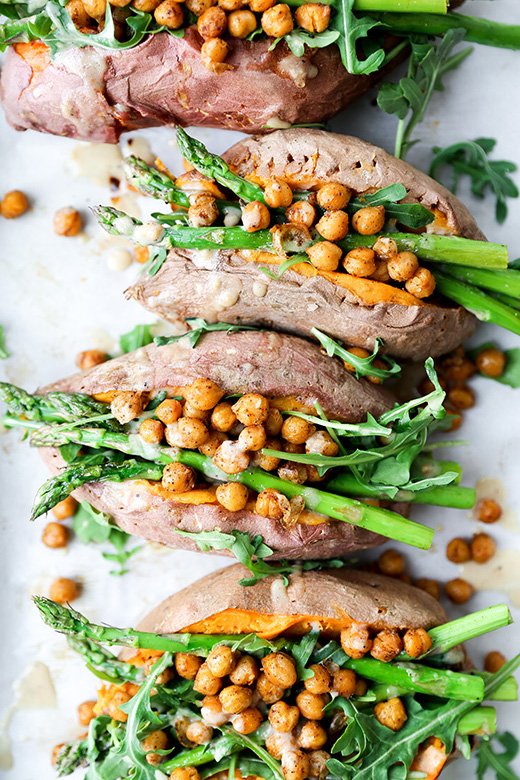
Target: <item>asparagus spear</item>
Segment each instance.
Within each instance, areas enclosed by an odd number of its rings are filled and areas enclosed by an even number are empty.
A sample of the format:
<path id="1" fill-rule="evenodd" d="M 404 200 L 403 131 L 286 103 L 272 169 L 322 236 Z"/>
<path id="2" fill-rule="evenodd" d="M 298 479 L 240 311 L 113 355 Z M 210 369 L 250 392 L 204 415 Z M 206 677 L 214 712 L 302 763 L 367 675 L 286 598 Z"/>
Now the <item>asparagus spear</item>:
<path id="1" fill-rule="evenodd" d="M 440 270 L 475 286 L 510 296 L 518 300 L 520 296 L 520 271 L 515 269 L 495 270 L 459 267 L 455 265 L 451 266 L 440 265 Z"/>
<path id="2" fill-rule="evenodd" d="M 411 491 L 405 490 L 399 491 L 392 499 L 410 502 L 438 506 L 446 506 L 461 509 L 471 509 L 475 503 L 476 493 L 474 489 L 452 485 L 434 487 L 420 491 Z M 353 474 L 343 471 L 326 482 L 326 489 L 341 495 L 353 495 L 363 497 L 385 497 L 380 489 L 359 482 Z"/>
<path id="3" fill-rule="evenodd" d="M 67 637 L 69 646 L 82 657 L 88 669 L 102 679 L 119 685 L 123 681 L 141 683 L 145 678 L 143 667 L 136 666 L 119 660 L 119 659 L 96 642 L 88 638 L 72 634 Z"/>
<path id="4" fill-rule="evenodd" d="M 43 421 L 51 423 L 57 420 L 65 422 L 75 422 L 82 419 L 103 418 L 99 421 L 106 423 L 107 427 L 119 430 L 121 426 L 111 413 L 108 405 L 98 401 L 88 395 L 78 393 L 52 392 L 41 396 L 31 395 L 21 388 L 5 382 L 0 382 L 0 397 L 7 405 L 13 414 L 20 415 L 28 420 Z"/>

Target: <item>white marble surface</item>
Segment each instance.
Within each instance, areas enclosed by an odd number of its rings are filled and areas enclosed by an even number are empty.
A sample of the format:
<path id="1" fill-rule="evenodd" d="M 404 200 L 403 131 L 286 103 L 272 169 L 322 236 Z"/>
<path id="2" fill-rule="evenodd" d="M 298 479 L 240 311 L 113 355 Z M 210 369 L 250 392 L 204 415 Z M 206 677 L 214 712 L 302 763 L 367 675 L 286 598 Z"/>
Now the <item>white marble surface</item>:
<path id="1" fill-rule="evenodd" d="M 105 239 L 86 210 L 90 205 L 108 202 L 108 188 L 71 174 L 71 158 L 79 153 L 75 141 L 12 131 L 0 115 L 0 190 L 22 189 L 32 198 L 32 211 L 17 221 L 0 221 L 0 316 L 12 356 L 0 364 L 0 377 L 31 389 L 73 371 L 76 352 L 106 343 L 135 324 L 151 320 L 136 303 L 124 301 L 123 292 L 138 270 L 136 264 L 120 274 L 108 268 Z M 74 605 L 93 619 L 122 625 L 135 623 L 153 605 L 179 587 L 224 564 L 224 559 L 147 547 L 131 560 L 130 573 L 121 578 L 108 577 L 109 564 L 95 551 L 73 541 L 65 551 L 51 551 L 40 543 L 44 520 L 29 524 L 28 517 L 34 494 L 47 474 L 38 457 L 12 432 L 0 437 L 1 570 L 0 714 L 7 715 L 16 700 L 13 684 L 36 659 L 48 665 L 57 696 L 57 707 L 15 710 L 8 729 L 14 760 L 13 769 L 0 775 L 8 780 L 51 780 L 55 775 L 47 759 L 54 744 L 79 734 L 74 707 L 93 694 L 97 683 L 67 647 L 65 640 L 42 625 L 29 598 L 32 593 L 47 593 L 50 582 L 57 576 L 73 576 L 83 584 L 82 596 Z M 411 150 L 410 161 L 427 168 L 431 147 L 482 136 L 498 137 L 497 157 L 519 161 L 518 136 L 520 113 L 519 54 L 476 47 L 474 53 L 459 70 L 446 79 L 446 92 L 435 96 L 427 118 L 417 134 L 423 141 Z M 465 469 L 464 484 L 472 485 L 484 477 L 498 477 L 503 483 L 510 509 L 506 521 L 491 528 L 501 552 L 507 551 L 510 576 L 520 588 L 519 541 L 516 513 L 520 503 L 518 455 L 520 447 L 520 390 L 514 391 L 487 380 L 475 381 L 478 406 L 468 413 L 459 437 L 472 443 L 456 452 Z M 457 576 L 457 567 L 445 561 L 444 544 L 455 535 L 470 536 L 478 525 L 462 511 L 419 508 L 414 515 L 437 530 L 433 550 L 406 554 L 413 574 L 447 579 Z M 359 134 L 392 150 L 395 122 L 372 107 L 373 94 L 333 122 L 333 130 Z M 509 220 L 501 227 L 494 221 L 494 203 L 477 200 L 462 188 L 460 193 L 491 240 L 508 242 L 512 258 L 520 255 L 520 202 L 511 203 Z M 52 216 L 56 208 L 74 204 L 85 214 L 85 238 L 66 239 L 53 235 Z M 517 625 L 471 644 L 470 651 L 478 664 L 489 649 L 499 648 L 509 656 L 520 650 L 520 621 Z M 467 3 L 468 12 L 504 21 L 520 22 L 519 0 L 472 0 Z M 180 163 L 168 129 L 141 132 L 164 161 L 180 172 Z M 205 130 L 196 132 L 214 151 L 225 150 L 239 135 Z M 520 705 L 499 704 L 500 727 L 519 731 Z M 494 337 L 504 346 L 518 345 L 518 338 L 490 327 L 481 327 L 475 341 Z M 488 590 L 475 596 L 468 606 L 474 609 L 509 598 L 502 592 Z M 474 767 L 462 761 L 448 768 L 443 777 L 460 780 L 473 776 Z M 491 589 L 496 581 L 490 570 L 487 583 Z"/>

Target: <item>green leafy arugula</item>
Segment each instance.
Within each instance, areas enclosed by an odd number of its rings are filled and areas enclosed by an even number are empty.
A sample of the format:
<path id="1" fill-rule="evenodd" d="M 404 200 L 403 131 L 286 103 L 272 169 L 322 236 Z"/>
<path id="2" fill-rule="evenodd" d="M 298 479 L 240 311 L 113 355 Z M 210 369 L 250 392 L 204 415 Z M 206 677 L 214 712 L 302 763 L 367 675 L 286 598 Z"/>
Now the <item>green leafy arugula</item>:
<path id="1" fill-rule="evenodd" d="M 132 330 L 127 333 L 120 336 L 120 346 L 123 353 L 128 353 L 136 350 L 153 342 L 154 338 L 151 331 L 151 326 L 147 324 L 141 324 L 135 326 Z"/>
<path id="2" fill-rule="evenodd" d="M 369 16 L 356 16 L 353 11 L 355 0 L 338 0 L 334 7 L 335 11 L 332 15 L 329 26 L 329 30 L 335 30 L 339 32 L 339 37 L 336 43 L 339 49 L 343 65 L 350 74 L 358 75 L 374 73 L 380 68 L 385 59 L 385 51 L 381 48 L 371 52 L 365 59 L 360 60 L 358 56 L 357 47 L 360 40 L 366 37 L 371 30 L 379 26 L 379 22 Z"/>
<path id="3" fill-rule="evenodd" d="M 6 343 L 4 331 L 4 327 L 0 325 L 0 359 L 6 359 L 11 356 L 6 346 Z"/>
<path id="4" fill-rule="evenodd" d="M 157 274 L 166 260 L 167 256 L 167 249 L 163 247 L 153 246 L 149 248 L 149 258 L 143 267 L 142 274 L 144 274 L 151 278 Z"/>
<path id="5" fill-rule="evenodd" d="M 507 385 L 513 388 L 520 388 L 520 348 L 516 347 L 503 351 L 506 358 L 505 368 L 502 374 L 498 377 L 489 377 L 483 374 L 479 374 L 502 384 Z M 486 342 L 473 349 L 468 352 L 470 358 L 474 361 L 480 352 L 486 349 L 497 346 L 492 342 Z"/>
<path id="6" fill-rule="evenodd" d="M 433 151 L 435 155 L 430 166 L 430 176 L 437 178 L 438 169 L 444 166 L 451 167 L 453 174 L 450 189 L 456 194 L 460 176 L 469 176 L 471 183 L 471 190 L 474 195 L 480 198 L 484 198 L 488 188 L 496 198 L 496 219 L 499 224 L 503 223 L 507 216 L 507 198 L 518 198 L 519 190 L 509 175 L 517 170 L 517 165 L 511 161 L 501 160 L 489 160 L 489 154 L 494 150 L 497 140 L 489 138 L 478 138 L 473 141 L 460 142 L 444 148 L 434 147 Z"/>
<path id="7" fill-rule="evenodd" d="M 274 564 L 267 563 L 264 559 L 272 555 L 274 551 L 264 543 L 261 535 L 252 536 L 250 533 L 233 530 L 229 533 L 223 533 L 218 531 L 198 532 L 176 531 L 180 534 L 195 541 L 203 552 L 208 552 L 212 550 L 229 550 L 239 562 L 248 568 L 253 576 L 240 580 L 240 585 L 245 586 L 255 585 L 260 579 L 273 575 L 282 575 L 285 585 L 289 585 L 288 575 L 296 571 L 306 571 L 324 568 L 339 568 L 346 564 L 338 559 L 323 561 L 304 561 L 300 563 L 289 563 L 285 558 Z"/>
<path id="8" fill-rule="evenodd" d="M 419 203 L 403 203 L 399 202 L 407 195 L 406 187 L 400 183 L 395 183 L 370 194 L 365 194 L 357 197 L 348 204 L 347 211 L 352 214 L 367 206 L 384 206 L 387 218 L 395 219 L 403 225 L 415 229 L 423 227 L 434 221 L 435 217 L 433 213 Z"/>
<path id="9" fill-rule="evenodd" d="M 119 566 L 119 570 L 111 570 L 110 574 L 120 576 L 127 572 L 126 564 L 131 557 L 141 549 L 143 545 L 139 545 L 125 550 L 131 536 L 114 525 L 111 516 L 96 509 L 85 501 L 81 501 L 78 510 L 73 518 L 72 527 L 76 536 L 84 544 L 109 542 L 115 549 L 114 553 L 102 553 L 106 560 Z"/>
<path id="10" fill-rule="evenodd" d="M 276 280 L 280 279 L 285 272 L 295 265 L 302 263 L 312 264 L 307 254 L 298 254 L 300 255 L 293 256 L 284 261 L 278 266 L 278 270 L 276 273 L 271 271 L 268 267 L 260 266 L 257 268 L 272 279 Z"/>
<path id="11" fill-rule="evenodd" d="M 443 79 L 446 73 L 457 68 L 472 51 L 471 46 L 453 55 L 453 48 L 464 39 L 465 32 L 461 29 L 450 29 L 440 40 L 432 43 L 421 36 L 411 43 L 412 51 L 407 75 L 397 83 L 384 83 L 379 90 L 377 101 L 380 108 L 388 114 L 395 114 L 399 120 L 394 153 L 397 158 L 404 158 L 413 142 L 410 141 L 413 130 L 424 118 L 428 106 L 434 91 L 444 91 Z"/>
<path id="12" fill-rule="evenodd" d="M 273 50 L 280 41 L 284 40 L 294 55 L 298 57 L 303 57 L 305 53 L 305 46 L 313 49 L 326 47 L 337 41 L 340 36 L 340 30 L 327 29 L 324 32 L 312 34 L 302 28 L 296 28 L 282 38 L 277 38 L 270 47 L 269 50 Z"/>
<path id="13" fill-rule="evenodd" d="M 219 331 L 224 331 L 231 333 L 243 330 L 263 330 L 252 326 L 238 325 L 232 325 L 225 323 L 208 323 L 202 318 L 196 316 L 191 318 L 186 318 L 185 322 L 192 328 L 187 332 L 176 336 L 164 337 L 158 337 L 154 339 L 154 343 L 158 346 L 174 343 L 180 339 L 187 338 L 191 346 L 195 347 L 202 335 L 208 332 Z"/>
<path id="14" fill-rule="evenodd" d="M 379 357 L 390 367 L 387 369 L 382 369 L 373 366 L 373 362 L 378 355 L 383 344 L 383 340 L 376 337 L 374 349 L 371 355 L 365 358 L 362 358 L 352 354 L 339 343 L 315 327 L 310 331 L 326 351 L 329 357 L 337 357 L 349 363 L 355 370 L 356 378 L 368 376 L 375 376 L 379 378 L 384 379 L 400 374 L 401 368 L 397 362 L 390 357 L 385 355 Z"/>
<path id="15" fill-rule="evenodd" d="M 485 780 L 489 772 L 494 773 L 496 780 L 519 780 L 519 778 L 510 765 L 518 754 L 519 748 L 519 742 L 510 732 L 504 733 L 482 738 L 479 742 L 476 750 L 478 763 L 477 768 L 477 776 L 478 780 Z M 497 744 L 504 749 L 496 751 Z"/>

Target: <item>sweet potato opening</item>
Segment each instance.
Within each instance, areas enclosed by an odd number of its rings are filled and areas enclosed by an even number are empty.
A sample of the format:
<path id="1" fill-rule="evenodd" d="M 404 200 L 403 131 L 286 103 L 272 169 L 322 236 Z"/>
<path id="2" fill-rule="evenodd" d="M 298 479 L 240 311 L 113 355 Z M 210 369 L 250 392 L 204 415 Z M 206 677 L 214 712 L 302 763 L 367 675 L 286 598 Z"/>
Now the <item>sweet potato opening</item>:
<path id="1" fill-rule="evenodd" d="M 42 72 L 50 63 L 50 48 L 45 44 L 38 41 L 34 41 L 29 43 L 17 43 L 12 46 L 17 54 L 29 65 L 32 70 L 31 80 L 36 75 Z"/>
<path id="2" fill-rule="evenodd" d="M 446 763 L 448 757 L 446 754 L 444 745 L 438 737 L 432 737 L 420 747 L 420 748 L 410 767 L 410 772 L 417 772 L 424 773 L 424 780 L 435 780 L 437 779 Z"/>
<path id="3" fill-rule="evenodd" d="M 308 633 L 312 627 L 318 626 L 325 635 L 338 635 L 341 630 L 353 622 L 347 614 L 338 618 L 327 618 L 322 616 L 270 614 L 264 614 L 243 610 L 231 608 L 215 614 L 182 629 L 180 632 L 208 634 L 243 634 L 256 633 L 260 638 L 270 639 L 284 633 L 299 635 Z"/>

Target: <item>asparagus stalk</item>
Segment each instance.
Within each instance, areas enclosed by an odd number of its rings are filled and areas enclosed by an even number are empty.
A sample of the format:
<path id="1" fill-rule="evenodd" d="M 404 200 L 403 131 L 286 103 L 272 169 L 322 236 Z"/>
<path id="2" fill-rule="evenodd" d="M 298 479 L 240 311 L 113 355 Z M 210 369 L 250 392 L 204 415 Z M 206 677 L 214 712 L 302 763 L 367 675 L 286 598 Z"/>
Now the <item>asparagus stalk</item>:
<path id="1" fill-rule="evenodd" d="M 399 491 L 392 499 L 437 506 L 446 506 L 461 509 L 467 509 L 472 508 L 475 502 L 476 494 L 474 489 L 450 485 L 431 488 L 416 492 L 407 490 Z M 353 474 L 344 471 L 326 482 L 326 488 L 332 492 L 344 495 L 366 497 L 389 498 L 383 491 L 375 487 L 359 483 Z"/>
<path id="2" fill-rule="evenodd" d="M 463 715 L 458 722 L 457 731 L 458 735 L 469 735 L 484 736 L 496 733 L 496 711 L 493 707 L 483 706 L 478 707 Z"/>
<path id="3" fill-rule="evenodd" d="M 454 266 L 447 266 L 441 265 L 440 270 L 472 285 L 510 296 L 517 300 L 520 296 L 520 271 L 515 269 L 497 270 L 493 270 L 473 268 L 466 268 Z"/>
<path id="4" fill-rule="evenodd" d="M 428 631 L 433 643 L 428 655 L 445 653 L 457 645 L 487 633 L 509 625 L 513 622 L 509 609 L 506 604 L 499 604 L 478 611 L 433 628 Z"/>
<path id="5" fill-rule="evenodd" d="M 177 768 L 192 766 L 197 767 L 213 762 L 214 758 L 212 752 L 209 750 L 207 745 L 200 745 L 195 748 L 183 751 L 174 757 L 161 764 L 161 771 L 170 772 Z M 233 755 L 239 752 L 243 747 L 237 744 L 229 748 L 229 755 Z"/>
<path id="6" fill-rule="evenodd" d="M 73 634 L 68 636 L 68 642 L 71 648 L 82 657 L 88 669 L 101 679 L 116 684 L 126 681 L 141 683 L 145 678 L 143 668 L 121 661 L 95 641 Z"/>

